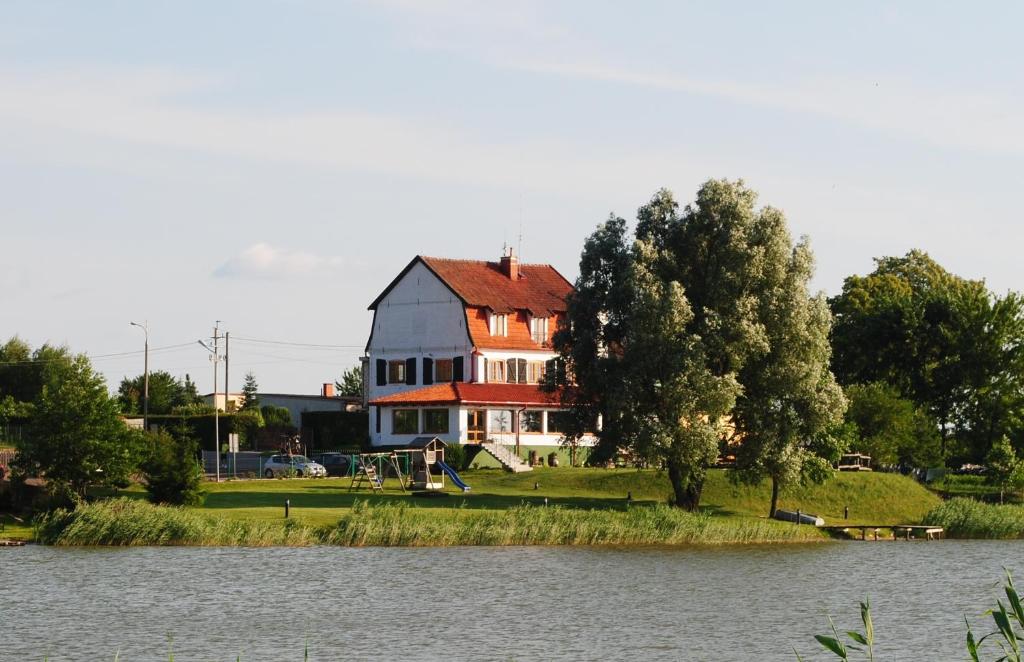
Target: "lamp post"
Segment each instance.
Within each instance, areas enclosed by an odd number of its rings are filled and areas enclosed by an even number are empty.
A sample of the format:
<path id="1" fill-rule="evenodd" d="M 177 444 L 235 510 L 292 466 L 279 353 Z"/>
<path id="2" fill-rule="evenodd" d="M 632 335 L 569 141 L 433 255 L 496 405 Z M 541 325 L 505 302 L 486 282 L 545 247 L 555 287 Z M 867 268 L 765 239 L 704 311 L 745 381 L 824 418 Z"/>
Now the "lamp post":
<path id="1" fill-rule="evenodd" d="M 148 430 L 149 381 L 148 364 L 148 321 L 145 321 L 141 324 L 134 322 L 130 322 L 130 325 L 138 327 L 143 330 L 145 335 L 144 356 L 144 383 L 143 406 L 144 430 Z"/>
<path id="2" fill-rule="evenodd" d="M 200 339 L 198 343 L 210 352 L 210 359 L 213 364 L 213 391 L 212 395 L 215 414 L 214 453 L 214 457 L 216 481 L 220 482 L 219 462 L 220 456 L 219 433 L 219 410 L 217 406 L 217 392 L 218 372 L 217 365 L 221 358 L 218 352 L 219 324 L 221 320 L 217 320 L 214 330 L 213 341 L 213 348 Z M 225 398 L 225 409 L 226 407 L 226 396 Z"/>

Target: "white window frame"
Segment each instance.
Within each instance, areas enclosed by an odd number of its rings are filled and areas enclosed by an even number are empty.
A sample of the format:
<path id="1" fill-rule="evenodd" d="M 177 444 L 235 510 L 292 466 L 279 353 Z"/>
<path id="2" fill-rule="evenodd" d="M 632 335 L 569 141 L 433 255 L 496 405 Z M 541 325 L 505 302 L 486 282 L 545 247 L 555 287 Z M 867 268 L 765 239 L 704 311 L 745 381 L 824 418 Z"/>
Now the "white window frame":
<path id="1" fill-rule="evenodd" d="M 508 336 L 508 315 L 503 313 L 491 313 L 489 317 L 489 331 L 492 336 Z"/>
<path id="2" fill-rule="evenodd" d="M 530 318 L 530 328 L 532 341 L 542 345 L 548 342 L 548 327 L 549 329 L 548 317 L 541 317 L 535 316 Z"/>

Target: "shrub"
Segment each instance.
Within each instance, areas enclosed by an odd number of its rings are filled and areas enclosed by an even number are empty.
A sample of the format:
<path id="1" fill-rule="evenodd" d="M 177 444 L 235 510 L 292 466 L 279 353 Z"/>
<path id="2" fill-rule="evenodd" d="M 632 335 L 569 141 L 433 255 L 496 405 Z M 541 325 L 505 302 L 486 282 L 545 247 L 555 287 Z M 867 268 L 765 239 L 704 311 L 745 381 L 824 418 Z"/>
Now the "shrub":
<path id="1" fill-rule="evenodd" d="M 188 504 L 197 504 L 200 500 L 200 485 L 202 477 L 202 470 L 197 459 L 198 443 L 185 426 L 177 426 L 173 434 L 163 430 L 149 434 L 151 445 L 149 454 L 141 467 L 146 482 L 150 500 L 155 503 L 163 503 L 179 505 Z"/>
<path id="2" fill-rule="evenodd" d="M 962 538 L 1012 539 L 1024 537 L 1024 507 L 1009 505 L 995 505 L 983 503 L 969 498 L 953 498 L 930 510 L 924 521 L 928 524 L 944 527 L 947 537 Z"/>

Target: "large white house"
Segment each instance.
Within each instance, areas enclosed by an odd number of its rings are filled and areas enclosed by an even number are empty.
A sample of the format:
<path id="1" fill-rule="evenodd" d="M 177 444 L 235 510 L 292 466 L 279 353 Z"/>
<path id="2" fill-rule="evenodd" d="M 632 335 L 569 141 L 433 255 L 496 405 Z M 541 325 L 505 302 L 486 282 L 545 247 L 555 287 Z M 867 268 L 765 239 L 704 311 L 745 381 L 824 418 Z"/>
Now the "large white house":
<path id="1" fill-rule="evenodd" d="M 561 444 L 566 414 L 558 408 L 557 398 L 538 386 L 556 357 L 550 340 L 566 310 L 566 297 L 573 289 L 570 283 L 550 265 L 521 264 L 511 251 L 497 262 L 461 260 L 416 256 L 368 307 L 375 312 L 364 363 L 372 445 L 402 445 L 419 435 L 435 435 L 450 444 L 476 444 L 487 441 L 517 448 L 522 457 L 531 449 L 549 453 Z"/>

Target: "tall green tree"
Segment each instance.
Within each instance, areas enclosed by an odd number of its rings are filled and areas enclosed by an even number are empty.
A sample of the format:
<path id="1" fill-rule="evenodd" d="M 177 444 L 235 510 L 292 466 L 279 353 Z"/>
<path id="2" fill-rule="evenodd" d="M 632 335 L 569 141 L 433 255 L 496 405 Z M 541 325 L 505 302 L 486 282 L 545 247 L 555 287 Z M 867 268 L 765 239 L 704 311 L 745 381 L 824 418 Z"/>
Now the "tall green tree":
<path id="1" fill-rule="evenodd" d="M 35 413 L 27 435 L 17 443 L 16 463 L 19 470 L 28 475 L 44 476 L 53 491 L 83 498 L 89 485 L 118 485 L 126 483 L 130 474 L 137 468 L 142 453 L 141 432 L 127 428 L 120 417 L 117 401 L 109 396 L 103 377 L 94 371 L 85 355 L 77 355 L 63 369 L 49 368 L 39 397 L 35 404 Z"/>
<path id="2" fill-rule="evenodd" d="M 175 408 L 189 404 L 190 398 L 184 383 L 165 371 L 154 371 L 149 374 L 149 413 L 155 415 L 163 415 L 172 413 Z M 144 375 L 139 375 L 134 377 L 122 379 L 118 389 L 118 400 L 122 413 L 131 415 L 143 413 L 144 407 Z"/>
<path id="3" fill-rule="evenodd" d="M 243 400 L 241 409 L 244 411 L 258 411 L 260 406 L 259 403 L 258 393 L 259 387 L 254 374 L 250 371 L 246 373 L 242 389 Z"/>
<path id="4" fill-rule="evenodd" d="M 719 439 L 727 433 L 727 421 L 744 389 L 740 378 L 748 362 L 767 356 L 774 340 L 764 313 L 772 307 L 772 280 L 800 279 L 802 273 L 795 269 L 786 275 L 786 260 L 771 262 L 767 255 L 789 241 L 777 211 L 756 208 L 756 194 L 741 183 L 712 179 L 699 189 L 695 203 L 681 211 L 670 192 L 661 190 L 640 211 L 633 241 L 628 240 L 625 220 L 613 216 L 587 239 L 581 257 L 579 279 L 568 303 L 567 324 L 556 334 L 555 344 L 573 379 L 562 392 L 564 401 L 572 406 L 575 422 L 568 436 L 577 438 L 598 413 L 603 420 L 597 454 L 625 446 L 641 457 L 667 467 L 677 506 L 693 510 L 698 508 L 707 468 L 717 459 Z M 827 374 L 804 366 L 804 372 L 816 375 L 818 391 L 829 392 Z M 828 330 L 820 302 L 810 308 L 821 319 L 807 319 Z M 802 424 L 807 431 L 821 428 L 820 422 Z M 823 413 L 820 420 L 828 423 L 833 417 Z M 811 418 L 811 413 L 801 409 L 797 414 Z M 842 407 L 841 395 L 833 404 Z"/>
<path id="5" fill-rule="evenodd" d="M 338 390 L 339 394 L 349 396 L 361 396 L 363 392 L 363 370 L 361 364 L 348 369 L 343 372 L 340 380 L 336 381 L 335 385 Z"/>
<path id="6" fill-rule="evenodd" d="M 782 212 L 769 208 L 760 213 L 752 242 L 761 266 L 756 291 L 756 322 L 763 330 L 765 344 L 762 350 L 752 354 L 739 371 L 739 381 L 743 388 L 731 416 L 738 442 L 736 479 L 757 483 L 767 476 L 772 486 L 768 515 L 775 516 L 781 489 L 792 483 L 824 479 L 832 473 L 830 461 L 816 453 L 815 439 L 840 422 L 846 406 L 845 398 L 830 369 L 831 349 L 829 341 L 831 315 L 823 293 L 811 297 L 809 287 L 814 261 L 806 239 L 793 246 Z"/>
<path id="7" fill-rule="evenodd" d="M 1018 443 L 1024 442 L 1019 415 L 1024 391 L 1024 306 L 1019 295 L 994 296 L 981 281 L 965 280 L 948 272 L 922 251 L 912 251 L 905 256 L 879 258 L 871 275 L 847 277 L 841 294 L 829 301 L 836 319 L 833 332 L 834 371 L 841 384 L 848 385 L 884 381 L 927 411 L 939 427 L 944 457 L 952 440 L 960 440 L 960 458 L 981 461 L 990 446 L 1005 434 Z"/>

